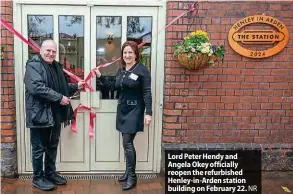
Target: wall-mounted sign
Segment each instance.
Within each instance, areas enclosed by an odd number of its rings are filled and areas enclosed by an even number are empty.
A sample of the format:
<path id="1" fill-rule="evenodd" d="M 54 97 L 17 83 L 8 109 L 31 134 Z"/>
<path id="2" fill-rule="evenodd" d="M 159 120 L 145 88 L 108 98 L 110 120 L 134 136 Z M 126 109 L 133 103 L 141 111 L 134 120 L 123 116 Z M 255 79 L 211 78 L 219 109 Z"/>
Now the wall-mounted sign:
<path id="1" fill-rule="evenodd" d="M 277 19 L 269 16 L 261 15 L 256 15 L 254 16 L 250 16 L 242 19 L 235 23 L 230 30 L 228 35 L 228 39 L 229 43 L 233 50 L 237 52 L 237 53 L 246 57 L 253 58 L 265 58 L 276 54 L 282 50 L 287 44 L 289 39 L 289 34 L 286 25 Z M 263 30 L 263 26 L 253 26 L 253 30 L 240 30 L 244 27 L 251 24 L 255 24 L 256 23 L 263 23 L 275 27 L 275 30 Z M 246 48 L 246 44 L 250 48 L 254 45 L 254 48 L 259 45 L 259 46 L 266 45 L 265 50 L 261 49 L 250 50 L 250 49 Z"/>

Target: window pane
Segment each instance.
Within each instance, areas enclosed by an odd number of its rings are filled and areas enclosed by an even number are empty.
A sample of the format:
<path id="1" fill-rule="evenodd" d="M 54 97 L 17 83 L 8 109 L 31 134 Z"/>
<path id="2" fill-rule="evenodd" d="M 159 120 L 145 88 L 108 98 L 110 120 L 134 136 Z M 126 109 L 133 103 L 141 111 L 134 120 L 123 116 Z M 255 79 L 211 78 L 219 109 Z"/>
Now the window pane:
<path id="1" fill-rule="evenodd" d="M 59 16 L 59 62 L 64 66 L 62 67 L 71 72 L 82 79 L 84 79 L 84 16 L 68 15 L 64 16 Z M 68 76 L 67 75 L 68 83 L 74 83 L 78 82 Z M 78 99 L 81 97 L 77 97 L 73 99 Z"/>
<path id="2" fill-rule="evenodd" d="M 150 72 L 151 68 L 151 51 L 152 31 L 152 17 L 140 16 L 130 16 L 132 17 L 127 17 L 127 40 L 135 41 L 138 44 L 142 44 L 140 43 L 145 42 L 144 46 L 138 50 L 140 50 L 141 59 L 140 59 L 142 64 L 146 65 Z"/>
<path id="3" fill-rule="evenodd" d="M 119 16 L 98 16 L 96 19 L 96 65 L 98 66 L 107 62 L 112 61 L 120 57 L 121 53 L 121 38 L 122 26 L 121 22 L 122 18 Z M 112 64 L 107 67 L 100 68 L 101 73 L 109 80 L 115 80 L 115 76 L 120 66 L 120 62 L 119 61 Z M 97 79 L 96 89 L 101 91 L 102 96 L 100 97 L 103 99 L 117 99 L 116 91 L 114 92 L 109 91 L 109 89 L 105 88 L 101 82 Z"/>
<path id="4" fill-rule="evenodd" d="M 37 15 L 28 15 L 28 37 L 30 38 L 40 46 L 43 41 L 47 39 L 53 39 L 53 16 Z M 29 55 L 28 56 L 30 57 L 35 54 L 37 54 L 37 52 L 36 52 L 29 47 L 28 52 Z"/>

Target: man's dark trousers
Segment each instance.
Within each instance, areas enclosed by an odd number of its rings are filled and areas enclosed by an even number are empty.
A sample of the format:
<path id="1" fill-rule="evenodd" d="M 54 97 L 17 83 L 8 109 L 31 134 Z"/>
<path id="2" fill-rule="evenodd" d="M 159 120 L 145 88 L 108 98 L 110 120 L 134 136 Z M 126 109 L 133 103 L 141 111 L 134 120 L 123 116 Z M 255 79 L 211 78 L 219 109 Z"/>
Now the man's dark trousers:
<path id="1" fill-rule="evenodd" d="M 56 163 L 57 151 L 60 137 L 61 127 L 61 123 L 55 119 L 55 126 L 48 128 L 32 128 L 30 129 L 31 133 L 30 135 L 31 139 L 32 151 L 32 163 L 33 169 L 34 179 L 37 179 L 42 177 L 45 175 L 51 175 L 52 173 L 56 173 Z M 45 173 L 43 170 L 43 155 L 45 152 L 45 159 L 44 163 L 45 169 Z"/>

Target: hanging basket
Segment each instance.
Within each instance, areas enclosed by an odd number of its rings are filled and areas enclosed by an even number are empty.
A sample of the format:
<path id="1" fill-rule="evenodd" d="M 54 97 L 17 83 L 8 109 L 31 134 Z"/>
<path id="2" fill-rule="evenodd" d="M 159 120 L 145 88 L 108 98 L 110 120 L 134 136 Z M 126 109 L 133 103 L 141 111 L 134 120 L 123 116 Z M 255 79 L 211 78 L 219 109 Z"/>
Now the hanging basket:
<path id="1" fill-rule="evenodd" d="M 210 56 L 206 55 L 208 54 L 198 53 L 199 54 L 191 53 L 179 53 L 178 56 L 178 60 L 181 65 L 185 68 L 186 68 L 190 70 L 198 70 L 204 68 L 205 68 L 210 65 L 209 61 L 212 60 L 216 61 L 216 57 L 214 55 Z"/>

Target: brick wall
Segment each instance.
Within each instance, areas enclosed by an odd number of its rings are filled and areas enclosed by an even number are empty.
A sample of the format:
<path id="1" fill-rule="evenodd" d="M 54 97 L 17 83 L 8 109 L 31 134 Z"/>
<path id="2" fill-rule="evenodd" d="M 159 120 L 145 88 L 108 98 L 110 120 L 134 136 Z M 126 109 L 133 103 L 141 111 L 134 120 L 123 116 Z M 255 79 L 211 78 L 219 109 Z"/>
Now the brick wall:
<path id="1" fill-rule="evenodd" d="M 1 44 L 4 46 L 3 51 L 3 57 L 1 60 L 1 176 L 14 176 L 16 172 L 17 164 L 16 160 L 17 156 L 16 151 L 16 122 L 15 99 L 15 83 L 14 68 L 13 35 L 8 31 L 1 26 Z M 12 1 L 1 1 L 1 19 L 3 19 L 11 24 L 13 20 L 12 11 Z"/>
<path id="2" fill-rule="evenodd" d="M 277 143 L 293 143 L 293 100 L 292 96 L 293 58 L 293 4 L 289 2 L 249 2 L 199 2 L 199 17 L 195 19 L 193 24 L 189 25 L 187 17 L 181 19 L 166 30 L 165 79 L 163 125 L 163 143 L 169 143 L 250 143 L 266 144 Z M 229 30 L 234 23 L 245 17 L 264 13 L 269 16 L 275 17 L 287 25 L 290 35 L 289 43 L 278 55 L 264 59 L 251 59 L 240 56 L 230 48 L 227 38 Z M 170 46 L 195 29 L 205 30 L 209 33 L 212 44 L 225 44 L 226 52 L 224 63 L 220 63 L 211 68 L 197 71 L 190 71 L 183 68 L 172 55 L 173 50 Z M 167 6 L 167 23 L 187 9 L 189 2 L 168 1 Z"/>

